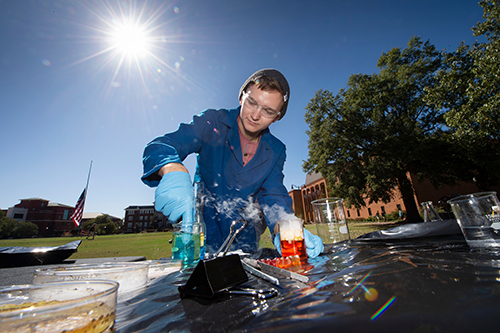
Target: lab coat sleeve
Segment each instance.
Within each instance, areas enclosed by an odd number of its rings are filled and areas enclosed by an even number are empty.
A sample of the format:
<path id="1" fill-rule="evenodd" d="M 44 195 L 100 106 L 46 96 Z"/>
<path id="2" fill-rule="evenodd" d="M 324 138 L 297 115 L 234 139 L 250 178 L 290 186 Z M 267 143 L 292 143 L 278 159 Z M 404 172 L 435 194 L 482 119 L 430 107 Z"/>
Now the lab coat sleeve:
<path id="1" fill-rule="evenodd" d="M 293 202 L 283 183 L 284 177 L 283 170 L 286 157 L 286 149 L 283 145 L 283 149 L 279 153 L 277 160 L 269 176 L 265 181 L 258 192 L 257 199 L 263 211 L 268 226 L 274 237 L 273 231 L 276 224 L 280 219 L 291 214 L 293 215 Z"/>
<path id="2" fill-rule="evenodd" d="M 203 133 L 206 130 L 207 118 L 209 119 L 215 110 L 207 110 L 198 115 L 193 117 L 193 120 L 189 124 L 181 123 L 176 131 L 164 135 L 156 138 L 146 145 L 142 158 L 143 166 L 143 173 L 141 180 L 148 186 L 153 187 L 158 185 L 160 178 L 157 172 L 165 165 L 171 163 L 181 163 L 189 154 L 199 152 L 202 144 Z"/>

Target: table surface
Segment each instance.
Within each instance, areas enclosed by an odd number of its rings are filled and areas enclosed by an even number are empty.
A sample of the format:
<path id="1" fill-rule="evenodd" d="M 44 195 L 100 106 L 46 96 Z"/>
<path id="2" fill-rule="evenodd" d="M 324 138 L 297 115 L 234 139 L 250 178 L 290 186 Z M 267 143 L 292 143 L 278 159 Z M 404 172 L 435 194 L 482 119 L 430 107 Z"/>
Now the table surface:
<path id="1" fill-rule="evenodd" d="M 399 241 L 353 240 L 349 242 L 328 246 L 323 254 L 308 261 L 313 268 L 306 274 L 310 280 L 307 284 L 284 278 L 280 279 L 280 286 L 275 286 L 252 275 L 243 286 L 256 289 L 277 288 L 278 296 L 267 299 L 261 299 L 223 294 L 213 300 L 180 297 L 178 287 L 184 285 L 190 276 L 191 271 L 181 271 L 170 274 L 149 287 L 138 296 L 118 304 L 115 328 L 117 332 L 214 331 L 263 331 L 284 332 L 308 330 L 352 332 L 378 332 L 385 331 L 404 332 L 497 331 L 497 318 L 500 313 L 500 253 L 471 251 L 462 236 L 448 237 L 434 237 Z"/>
<path id="2" fill-rule="evenodd" d="M 205 332 L 209 331 L 252 332 L 256 331 L 283 332 L 310 330 L 337 332 L 441 332 L 496 331 L 498 327 L 497 319 L 500 312 L 500 251 L 479 251 L 470 249 L 461 235 L 453 234 L 448 235 L 417 237 L 413 238 L 406 233 L 404 238 L 382 239 L 372 238 L 358 239 L 326 246 L 324 253 L 308 262 L 311 268 L 306 274 L 309 279 L 308 284 L 281 277 L 279 287 L 248 273 L 249 280 L 239 287 L 267 290 L 275 288 L 279 294 L 275 297 L 263 299 L 219 293 L 214 299 L 181 297 L 178 288 L 185 285 L 192 273 L 192 269 L 177 271 L 155 281 L 132 295 L 118 300 L 116 321 L 114 327 L 115 332 L 155 332 L 178 331 Z M 36 266 L 0 269 L 0 285 L 31 283 Z M 66 264 L 100 263 L 108 261 L 142 261 L 145 257 L 122 257 L 65 261 Z"/>

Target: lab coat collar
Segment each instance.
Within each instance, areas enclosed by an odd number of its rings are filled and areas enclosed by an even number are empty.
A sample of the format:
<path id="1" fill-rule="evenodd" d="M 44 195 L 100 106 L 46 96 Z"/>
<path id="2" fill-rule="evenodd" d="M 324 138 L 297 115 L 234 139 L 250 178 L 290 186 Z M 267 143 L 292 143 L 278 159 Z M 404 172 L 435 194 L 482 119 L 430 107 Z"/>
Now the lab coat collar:
<path id="1" fill-rule="evenodd" d="M 234 156 L 239 163 L 243 170 L 240 172 L 247 172 L 267 161 L 272 157 L 272 148 L 271 144 L 272 140 L 272 136 L 268 128 L 264 129 L 262 132 L 259 146 L 254 156 L 247 165 L 243 168 L 242 153 L 237 121 L 240 112 L 241 106 L 230 110 L 222 121 L 228 128 L 229 136 L 228 134 L 229 145 Z"/>

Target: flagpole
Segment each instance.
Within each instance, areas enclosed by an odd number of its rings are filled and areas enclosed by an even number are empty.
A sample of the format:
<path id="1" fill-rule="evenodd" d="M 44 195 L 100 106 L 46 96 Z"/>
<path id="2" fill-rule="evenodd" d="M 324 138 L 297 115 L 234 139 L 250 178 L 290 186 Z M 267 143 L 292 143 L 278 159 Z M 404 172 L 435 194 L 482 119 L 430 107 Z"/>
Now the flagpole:
<path id="1" fill-rule="evenodd" d="M 90 177 L 92 165 L 93 161 L 91 161 L 86 186 L 83 191 L 76 204 L 75 209 L 70 217 L 71 220 L 81 229 L 80 224 L 82 220 L 85 203 L 87 194 Z"/>
<path id="2" fill-rule="evenodd" d="M 89 181 L 92 167 L 93 160 L 92 162 L 92 159 L 90 164 L 88 176 L 85 190 L 85 195 L 84 200 L 86 200 L 86 198 L 88 190 Z"/>

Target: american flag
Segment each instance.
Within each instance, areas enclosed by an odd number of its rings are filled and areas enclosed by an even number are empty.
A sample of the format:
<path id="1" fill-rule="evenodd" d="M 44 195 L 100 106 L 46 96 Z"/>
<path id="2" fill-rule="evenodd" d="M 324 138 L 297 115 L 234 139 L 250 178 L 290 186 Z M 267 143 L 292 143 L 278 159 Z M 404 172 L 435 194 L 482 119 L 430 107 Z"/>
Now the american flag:
<path id="1" fill-rule="evenodd" d="M 85 195 L 86 189 L 84 189 L 76 204 L 75 209 L 73 213 L 70 217 L 70 219 L 77 225 L 75 226 L 79 226 L 83 216 L 84 205 L 85 201 Z"/>

